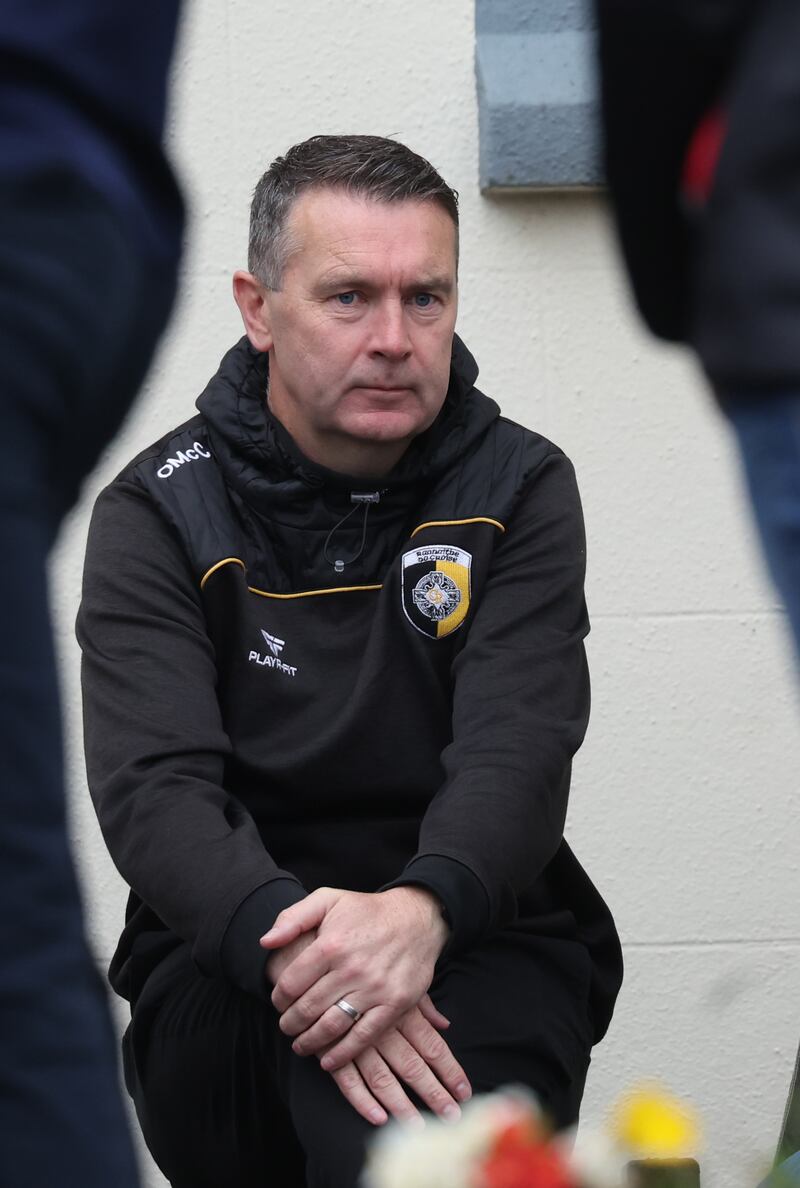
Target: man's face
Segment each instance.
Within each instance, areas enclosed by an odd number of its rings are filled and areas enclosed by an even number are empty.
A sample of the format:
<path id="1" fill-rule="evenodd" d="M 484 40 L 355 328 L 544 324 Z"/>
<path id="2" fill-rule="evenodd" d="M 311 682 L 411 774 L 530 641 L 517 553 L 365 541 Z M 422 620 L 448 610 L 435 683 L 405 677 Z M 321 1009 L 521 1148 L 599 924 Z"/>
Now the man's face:
<path id="1" fill-rule="evenodd" d="M 264 293 L 264 317 L 270 353 L 270 406 L 307 456 L 333 469 L 380 473 L 392 466 L 413 438 L 431 425 L 445 400 L 457 306 L 455 226 L 446 212 L 434 202 L 381 203 L 329 188 L 301 194 L 289 216 L 289 232 L 296 246 L 285 267 L 281 291 Z"/>

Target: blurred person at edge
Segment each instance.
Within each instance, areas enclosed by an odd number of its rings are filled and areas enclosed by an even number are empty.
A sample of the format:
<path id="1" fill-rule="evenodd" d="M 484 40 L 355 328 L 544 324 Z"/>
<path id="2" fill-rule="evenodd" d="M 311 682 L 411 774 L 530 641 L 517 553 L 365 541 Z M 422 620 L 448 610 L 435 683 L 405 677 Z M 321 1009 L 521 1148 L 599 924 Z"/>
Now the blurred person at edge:
<path id="1" fill-rule="evenodd" d="M 46 580 L 47 555 L 83 478 L 117 428 L 138 388 L 172 304 L 183 222 L 182 200 L 161 149 L 168 71 L 180 5 L 172 0 L 146 0 L 131 7 L 100 0 L 4 0 L 0 16 L 0 525 L 2 636 L 0 643 L 0 902 L 0 1183 L 7 1188 L 134 1188 L 138 1178 L 118 1083 L 115 1047 L 105 993 L 84 939 L 81 905 L 66 833 L 59 705 Z"/>
<path id="2" fill-rule="evenodd" d="M 800 650 L 800 67 L 800 3 L 787 0 L 596 0 L 607 179 L 624 256 L 640 311 L 651 331 L 665 339 L 691 344 L 735 432 L 766 557 Z"/>
<path id="3" fill-rule="evenodd" d="M 597 0 L 606 174 L 623 253 L 640 312 L 654 335 L 693 346 L 736 436 L 767 561 L 785 605 L 799 653 L 800 642 L 800 4 L 792 0 Z M 775 1171 L 775 1187 L 800 1181 L 800 1155 L 795 1154 Z M 796 1120 L 784 1129 L 782 1155 L 797 1148 Z"/>

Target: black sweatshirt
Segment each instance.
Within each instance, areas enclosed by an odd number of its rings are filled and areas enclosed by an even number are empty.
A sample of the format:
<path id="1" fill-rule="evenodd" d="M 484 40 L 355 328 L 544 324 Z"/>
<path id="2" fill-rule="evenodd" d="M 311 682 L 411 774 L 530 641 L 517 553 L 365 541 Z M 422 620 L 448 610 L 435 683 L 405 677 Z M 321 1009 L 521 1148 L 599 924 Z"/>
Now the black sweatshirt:
<path id="1" fill-rule="evenodd" d="M 448 397 L 436 423 L 413 443 L 391 474 L 372 483 L 333 473 L 307 461 L 266 407 L 267 360 L 243 340 L 229 352 L 198 402 L 199 415 L 138 456 L 99 497 L 91 525 L 78 630 L 83 653 L 85 732 L 90 787 L 109 850 L 131 890 L 126 927 L 110 972 L 116 990 L 132 999 L 163 954 L 185 939 L 200 969 L 266 997 L 265 956 L 256 943 L 281 909 L 322 884 L 369 892 L 400 883 L 426 886 L 441 899 L 452 929 L 449 955 L 468 949 L 490 934 L 514 928 L 585 945 L 593 963 L 592 1006 L 597 1038 L 607 1027 L 621 975 L 618 941 L 609 912 L 562 838 L 572 760 L 587 727 L 589 690 L 583 640 L 588 628 L 583 592 L 585 549 L 581 511 L 571 463 L 552 443 L 500 417 L 498 407 L 474 387 L 478 368 L 456 338 Z"/>

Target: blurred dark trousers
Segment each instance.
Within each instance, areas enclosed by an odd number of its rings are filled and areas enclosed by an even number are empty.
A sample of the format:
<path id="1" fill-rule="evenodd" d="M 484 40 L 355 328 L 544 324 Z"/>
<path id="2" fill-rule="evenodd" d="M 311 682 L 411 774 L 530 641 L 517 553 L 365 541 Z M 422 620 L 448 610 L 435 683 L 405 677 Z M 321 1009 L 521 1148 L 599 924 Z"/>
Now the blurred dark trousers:
<path id="1" fill-rule="evenodd" d="M 747 401 L 741 399 L 731 400 L 726 408 L 736 432 L 757 523 L 770 571 L 784 603 L 800 661 L 800 394 L 794 392 L 783 395 L 765 396 Z"/>
<path id="2" fill-rule="evenodd" d="M 138 1181 L 117 1079 L 117 1058 L 105 991 L 84 941 L 81 907 L 66 836 L 59 703 L 46 580 L 47 556 L 63 516 L 75 500 L 82 479 L 117 428 L 141 382 L 174 297 L 174 263 L 147 263 L 116 212 L 75 177 L 55 172 L 0 191 L 0 779 L 0 1188 L 132 1188 Z"/>

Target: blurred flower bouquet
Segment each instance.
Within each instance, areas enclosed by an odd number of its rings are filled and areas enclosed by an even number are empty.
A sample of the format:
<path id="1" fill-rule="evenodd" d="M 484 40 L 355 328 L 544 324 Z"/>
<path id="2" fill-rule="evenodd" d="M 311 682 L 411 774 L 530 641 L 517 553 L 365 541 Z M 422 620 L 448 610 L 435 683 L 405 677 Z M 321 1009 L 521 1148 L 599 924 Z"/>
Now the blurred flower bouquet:
<path id="1" fill-rule="evenodd" d="M 428 1118 L 424 1129 L 412 1130 L 393 1123 L 375 1137 L 363 1178 L 364 1188 L 623 1188 L 632 1182 L 628 1169 L 632 1161 L 657 1161 L 659 1188 L 677 1188 L 687 1182 L 685 1156 L 691 1155 L 698 1144 L 698 1127 L 689 1109 L 657 1086 L 647 1086 L 627 1094 L 615 1107 L 608 1126 L 602 1130 L 552 1135 L 534 1098 L 525 1090 L 511 1088 L 474 1099 L 464 1107 L 460 1121 L 454 1124 Z"/>

